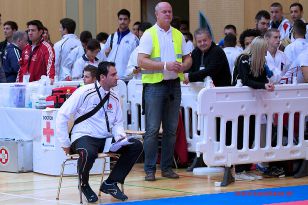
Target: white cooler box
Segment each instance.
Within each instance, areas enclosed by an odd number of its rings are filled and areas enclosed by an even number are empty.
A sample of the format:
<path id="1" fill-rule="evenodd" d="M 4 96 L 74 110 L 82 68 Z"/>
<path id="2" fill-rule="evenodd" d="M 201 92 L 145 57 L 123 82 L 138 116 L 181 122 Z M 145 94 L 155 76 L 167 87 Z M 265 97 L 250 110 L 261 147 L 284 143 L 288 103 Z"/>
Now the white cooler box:
<path id="1" fill-rule="evenodd" d="M 26 141 L 17 141 L 10 139 L 0 139 L 0 171 L 13 172 L 29 172 L 33 170 L 33 145 L 32 140 Z"/>

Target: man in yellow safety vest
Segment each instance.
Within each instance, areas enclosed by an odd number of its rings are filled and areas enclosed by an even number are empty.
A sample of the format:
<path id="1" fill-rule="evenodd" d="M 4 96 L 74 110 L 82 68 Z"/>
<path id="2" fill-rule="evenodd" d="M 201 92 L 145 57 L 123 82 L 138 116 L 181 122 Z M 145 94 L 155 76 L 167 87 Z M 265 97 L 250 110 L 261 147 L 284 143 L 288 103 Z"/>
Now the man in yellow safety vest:
<path id="1" fill-rule="evenodd" d="M 188 70 L 192 62 L 189 49 L 181 32 L 170 26 L 172 19 L 172 8 L 170 4 L 166 2 L 159 2 L 155 8 L 155 13 L 157 20 L 156 24 L 145 32 L 140 41 L 138 57 L 138 64 L 141 69 L 142 77 L 142 81 L 144 85 L 144 102 L 146 125 L 146 132 L 144 138 L 144 146 L 145 158 L 144 169 L 146 174 L 145 181 L 155 181 L 158 142 L 157 137 L 161 123 L 163 130 L 162 147 L 160 164 L 163 177 L 175 179 L 180 177 L 172 170 L 172 162 L 176 137 L 176 131 L 178 123 L 178 119 L 181 99 L 181 91 L 180 80 L 183 80 L 183 71 Z"/>

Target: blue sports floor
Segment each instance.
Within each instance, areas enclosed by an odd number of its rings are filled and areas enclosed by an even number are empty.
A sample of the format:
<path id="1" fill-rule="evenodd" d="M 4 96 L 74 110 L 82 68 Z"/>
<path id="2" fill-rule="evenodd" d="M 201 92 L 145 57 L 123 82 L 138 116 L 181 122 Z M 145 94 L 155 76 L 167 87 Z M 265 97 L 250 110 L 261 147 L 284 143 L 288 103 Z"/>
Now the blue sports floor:
<path id="1" fill-rule="evenodd" d="M 168 198 L 148 200 L 141 201 L 125 202 L 115 203 L 118 205 L 168 205 L 248 205 L 252 204 L 254 205 L 275 204 L 280 203 L 285 204 L 287 202 L 293 202 L 292 205 L 300 204 L 301 205 L 308 205 L 308 184 L 303 186 L 295 186 L 276 188 L 265 189 L 251 190 L 235 192 L 222 193 L 218 194 L 209 194 L 189 196 L 182 197 Z"/>

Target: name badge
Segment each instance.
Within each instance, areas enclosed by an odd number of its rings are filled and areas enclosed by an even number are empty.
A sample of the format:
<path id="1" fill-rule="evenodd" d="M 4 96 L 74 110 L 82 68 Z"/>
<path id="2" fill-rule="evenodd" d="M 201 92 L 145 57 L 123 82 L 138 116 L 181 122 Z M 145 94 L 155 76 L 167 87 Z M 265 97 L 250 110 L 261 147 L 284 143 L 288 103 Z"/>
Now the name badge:
<path id="1" fill-rule="evenodd" d="M 206 68 L 204 66 L 200 66 L 200 69 L 198 70 L 202 70 Z"/>

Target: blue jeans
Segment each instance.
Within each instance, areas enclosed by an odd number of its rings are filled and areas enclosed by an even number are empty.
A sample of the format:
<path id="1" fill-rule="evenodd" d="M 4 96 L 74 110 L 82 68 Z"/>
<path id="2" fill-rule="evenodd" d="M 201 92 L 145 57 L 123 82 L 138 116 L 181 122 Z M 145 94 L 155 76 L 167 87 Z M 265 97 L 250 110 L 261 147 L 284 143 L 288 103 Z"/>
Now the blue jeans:
<path id="1" fill-rule="evenodd" d="M 156 171 L 156 166 L 158 146 L 158 138 L 157 138 L 161 123 L 162 123 L 163 133 L 162 141 L 161 158 L 161 170 L 166 171 L 172 168 L 175 140 L 176 142 L 176 132 L 178 124 L 178 120 L 181 98 L 181 90 L 179 78 L 175 80 L 169 80 L 163 81 L 159 83 L 153 84 L 145 84 L 144 87 L 145 116 L 146 124 L 146 132 L 144 136 L 144 150 L 145 156 L 144 169 L 146 173 Z"/>

